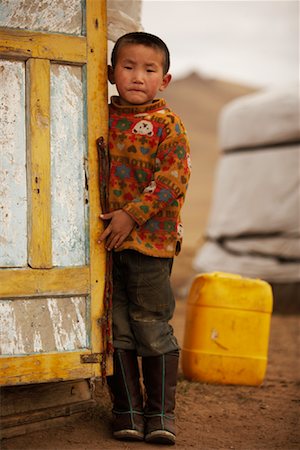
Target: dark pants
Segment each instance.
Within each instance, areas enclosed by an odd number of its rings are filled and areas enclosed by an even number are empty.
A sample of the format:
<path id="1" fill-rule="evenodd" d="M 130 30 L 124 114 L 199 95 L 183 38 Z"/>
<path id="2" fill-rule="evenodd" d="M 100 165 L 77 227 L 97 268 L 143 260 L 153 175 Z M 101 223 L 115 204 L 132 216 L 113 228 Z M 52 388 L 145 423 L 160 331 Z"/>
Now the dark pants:
<path id="1" fill-rule="evenodd" d="M 160 258 L 148 256 L 132 250 L 126 250 L 113 253 L 113 341 L 115 348 L 131 350 L 136 350 L 140 357 L 155 356 L 180 350 L 174 334 L 173 329 L 169 322 L 173 315 L 175 307 L 175 301 L 170 284 L 170 276 L 173 262 L 173 258 Z"/>

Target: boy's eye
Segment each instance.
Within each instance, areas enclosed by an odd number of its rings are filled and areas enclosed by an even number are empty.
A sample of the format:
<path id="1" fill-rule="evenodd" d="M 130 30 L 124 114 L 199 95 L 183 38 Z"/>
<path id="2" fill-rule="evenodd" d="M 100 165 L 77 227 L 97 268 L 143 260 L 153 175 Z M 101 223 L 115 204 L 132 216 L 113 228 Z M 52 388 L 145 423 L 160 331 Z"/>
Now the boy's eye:
<path id="1" fill-rule="evenodd" d="M 148 70 L 146 71 L 151 73 L 156 71 L 153 69 L 146 69 Z"/>
<path id="2" fill-rule="evenodd" d="M 129 66 L 125 66 L 124 68 L 130 70 L 133 68 Z"/>

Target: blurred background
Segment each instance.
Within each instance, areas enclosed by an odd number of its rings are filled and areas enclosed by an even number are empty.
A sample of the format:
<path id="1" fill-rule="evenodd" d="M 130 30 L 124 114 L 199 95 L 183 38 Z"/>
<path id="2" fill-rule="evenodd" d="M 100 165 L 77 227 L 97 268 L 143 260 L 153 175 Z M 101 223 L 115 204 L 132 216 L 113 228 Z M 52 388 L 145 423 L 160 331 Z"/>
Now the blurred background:
<path id="1" fill-rule="evenodd" d="M 142 0 L 141 21 L 145 31 L 158 35 L 167 43 L 171 56 L 171 72 L 173 76 L 173 82 L 163 94 L 173 109 L 181 116 L 189 135 L 192 150 L 193 172 L 183 216 L 187 217 L 185 224 L 184 246 L 194 249 L 201 241 L 207 220 L 211 199 L 216 160 L 219 155 L 217 130 L 220 111 L 225 104 L 236 97 L 261 89 L 282 86 L 298 82 L 299 76 L 299 1 L 263 1 L 243 0 L 237 1 L 219 0 L 178 0 Z"/>
<path id="2" fill-rule="evenodd" d="M 168 44 L 171 55 L 171 71 L 175 78 L 183 77 L 194 71 L 205 76 L 219 78 L 257 87 L 266 87 L 298 81 L 299 73 L 299 1 L 292 1 L 268 0 L 264 1 L 246 0 L 233 1 L 227 0 L 163 0 L 142 0 L 141 20 L 145 31 L 159 35 Z"/>
<path id="3" fill-rule="evenodd" d="M 184 230 L 183 249 L 175 260 L 172 281 L 177 298 L 186 298 L 195 273 L 217 271 L 238 273 L 244 276 L 262 278 L 271 283 L 276 297 L 290 298 L 292 304 L 298 296 L 300 310 L 300 145 L 299 86 L 299 1 L 209 0 L 132 0 L 110 0 L 109 24 L 110 50 L 117 36 L 138 29 L 157 35 L 165 41 L 170 49 L 172 82 L 162 94 L 171 109 L 181 117 L 189 136 L 192 159 L 192 174 L 182 215 Z M 119 18 L 119 28 L 115 26 L 114 17 Z"/>

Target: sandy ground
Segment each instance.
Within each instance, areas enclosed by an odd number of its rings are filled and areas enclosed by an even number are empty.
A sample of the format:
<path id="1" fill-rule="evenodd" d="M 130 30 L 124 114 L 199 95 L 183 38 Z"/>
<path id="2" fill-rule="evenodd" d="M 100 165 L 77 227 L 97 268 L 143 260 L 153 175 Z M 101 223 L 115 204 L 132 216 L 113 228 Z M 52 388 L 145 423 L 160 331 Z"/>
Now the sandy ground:
<path id="1" fill-rule="evenodd" d="M 177 393 L 177 449 L 227 450 L 300 449 L 300 383 L 299 344 L 300 316 L 272 315 L 269 354 L 267 373 L 263 384 L 258 387 L 213 385 L 185 380 L 180 369 Z M 111 406 L 107 389 L 97 382 L 95 393 L 96 408 L 90 410 L 82 416 L 61 427 L 36 432 L 2 441 L 1 450 L 110 450 L 128 449 L 136 450 L 162 447 L 143 443 L 121 442 L 113 440 L 111 436 Z M 173 283 L 176 291 L 191 274 L 190 266 L 192 251 L 185 251 L 175 264 Z M 178 339 L 182 344 L 184 335 L 186 299 L 182 298 L 177 301 L 177 306 L 173 324 Z"/>

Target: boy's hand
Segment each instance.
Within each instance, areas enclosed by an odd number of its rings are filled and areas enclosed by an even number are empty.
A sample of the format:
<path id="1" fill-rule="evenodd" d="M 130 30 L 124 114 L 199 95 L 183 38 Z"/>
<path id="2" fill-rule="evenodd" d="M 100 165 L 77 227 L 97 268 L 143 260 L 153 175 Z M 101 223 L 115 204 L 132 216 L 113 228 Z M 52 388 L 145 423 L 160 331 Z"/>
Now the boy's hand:
<path id="1" fill-rule="evenodd" d="M 104 220 L 111 220 L 109 224 L 103 232 L 100 237 L 98 242 L 100 243 L 106 239 L 106 249 L 109 251 L 120 246 L 126 238 L 129 235 L 135 224 L 135 221 L 131 217 L 131 216 L 121 209 L 109 213 L 100 215 L 100 218 Z"/>

